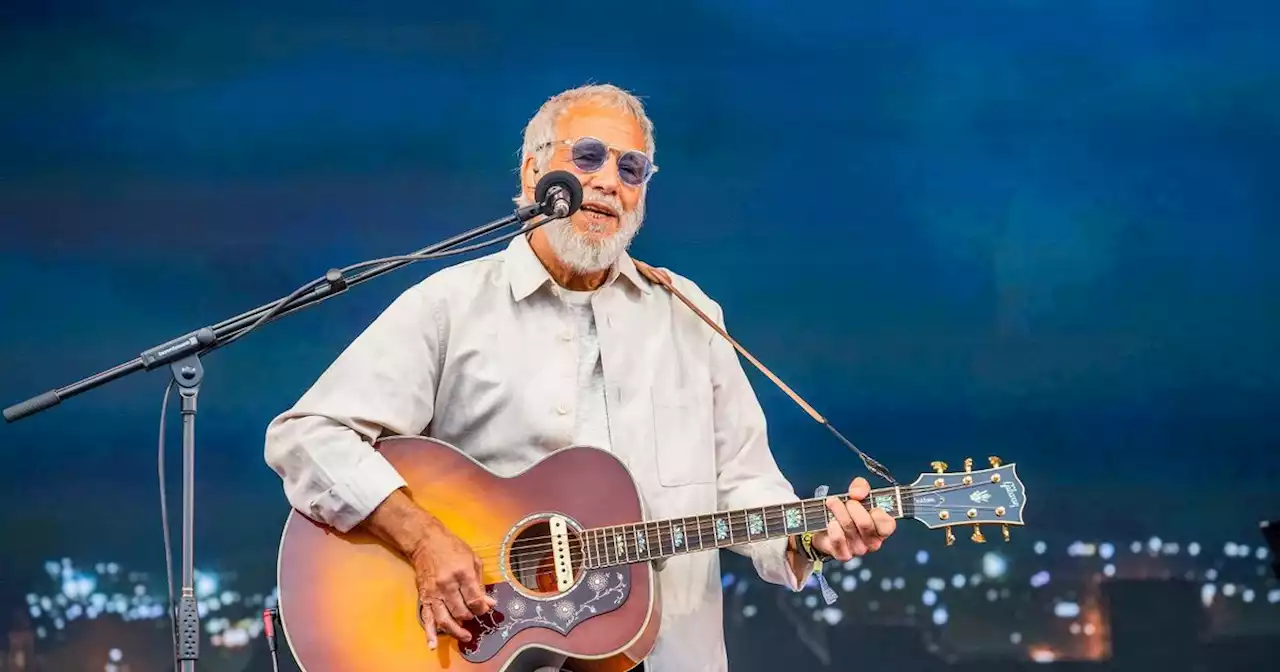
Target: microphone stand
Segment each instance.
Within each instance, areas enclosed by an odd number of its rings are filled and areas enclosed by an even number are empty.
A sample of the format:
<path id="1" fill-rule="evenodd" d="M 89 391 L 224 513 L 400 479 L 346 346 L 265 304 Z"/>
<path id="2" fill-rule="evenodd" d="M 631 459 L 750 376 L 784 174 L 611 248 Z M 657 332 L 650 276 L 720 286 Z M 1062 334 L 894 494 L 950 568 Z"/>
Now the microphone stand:
<path id="1" fill-rule="evenodd" d="M 564 172 L 555 171 L 539 182 L 537 194 L 541 202 L 518 208 L 512 214 L 423 248 L 410 255 L 390 258 L 350 277 L 335 268 L 327 271 L 322 284 L 311 283 L 293 294 L 145 350 L 136 358 L 66 386 L 49 391 L 5 409 L 2 416 L 10 423 L 58 405 L 63 400 L 107 384 L 135 372 L 167 366 L 180 394 L 182 423 L 182 550 L 181 589 L 177 612 L 177 657 L 182 672 L 193 672 L 199 655 L 199 616 L 195 594 L 193 548 L 195 424 L 200 387 L 205 372 L 201 356 L 235 340 L 260 324 L 274 320 L 342 293 L 351 287 L 406 265 L 452 249 L 484 235 L 517 223 L 523 223 L 540 214 L 549 215 L 532 226 L 524 227 L 513 235 L 519 235 L 548 222 L 554 216 L 567 216 L 581 201 L 581 186 L 574 177 L 566 184 Z M 576 186 L 577 204 L 569 205 L 555 187 L 572 192 Z"/>

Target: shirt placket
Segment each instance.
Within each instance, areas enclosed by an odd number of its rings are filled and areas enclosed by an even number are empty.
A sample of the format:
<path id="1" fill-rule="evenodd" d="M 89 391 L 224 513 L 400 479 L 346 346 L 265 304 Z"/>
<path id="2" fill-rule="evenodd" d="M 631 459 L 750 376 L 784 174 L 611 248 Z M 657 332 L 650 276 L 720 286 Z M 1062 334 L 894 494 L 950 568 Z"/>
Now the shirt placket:
<path id="1" fill-rule="evenodd" d="M 614 325 L 611 293 L 606 292 L 593 298 L 592 304 L 596 327 L 596 334 L 605 388 L 605 404 L 608 420 L 607 424 L 611 449 L 623 462 L 627 464 L 627 456 L 620 450 L 621 446 L 619 432 L 624 431 L 619 425 L 624 415 L 621 405 L 622 391 L 619 381 L 625 377 L 623 369 L 626 350 L 623 343 L 619 342 L 620 330 L 614 329 Z"/>
<path id="2" fill-rule="evenodd" d="M 554 397 L 550 401 L 550 410 L 560 432 L 566 439 L 566 445 L 574 440 L 579 392 L 579 349 L 577 328 L 571 308 L 563 300 L 558 289 L 552 289 L 556 297 L 553 304 L 556 315 L 553 353 L 560 364 L 552 369 L 565 372 L 557 378 Z"/>

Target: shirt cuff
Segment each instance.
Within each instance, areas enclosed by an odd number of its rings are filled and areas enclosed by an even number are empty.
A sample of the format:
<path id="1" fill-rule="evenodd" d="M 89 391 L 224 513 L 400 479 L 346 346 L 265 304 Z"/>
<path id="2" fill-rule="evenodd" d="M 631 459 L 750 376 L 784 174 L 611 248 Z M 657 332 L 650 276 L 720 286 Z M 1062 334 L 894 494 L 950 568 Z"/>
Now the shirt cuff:
<path id="1" fill-rule="evenodd" d="M 760 577 L 765 581 L 790 588 L 792 592 L 800 592 L 806 584 L 809 577 L 812 573 L 812 563 L 806 563 L 810 570 L 802 577 L 798 577 L 789 559 L 788 546 L 788 537 L 751 545 L 753 565 Z"/>
<path id="2" fill-rule="evenodd" d="M 348 532 L 362 522 L 395 490 L 406 485 L 405 481 L 384 456 L 375 450 L 370 452 L 347 477 L 315 497 L 309 504 L 310 515 L 342 532 Z"/>

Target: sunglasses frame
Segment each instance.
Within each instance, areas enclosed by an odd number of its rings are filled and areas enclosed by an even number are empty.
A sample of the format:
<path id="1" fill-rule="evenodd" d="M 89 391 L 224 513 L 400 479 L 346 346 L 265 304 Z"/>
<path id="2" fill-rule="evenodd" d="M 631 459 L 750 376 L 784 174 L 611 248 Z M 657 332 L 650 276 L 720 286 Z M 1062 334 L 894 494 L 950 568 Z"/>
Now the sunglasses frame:
<path id="1" fill-rule="evenodd" d="M 541 144 L 538 149 L 542 149 L 551 146 L 566 146 L 572 148 L 579 143 L 588 140 L 594 141 L 605 147 L 607 152 L 617 156 L 615 164 L 621 161 L 622 157 L 628 154 L 637 154 L 645 158 L 649 166 L 648 172 L 639 184 L 632 184 L 622 180 L 620 171 L 619 178 L 623 183 L 633 187 L 641 187 L 646 185 L 659 170 L 657 164 L 646 154 L 638 150 L 624 150 L 611 145 L 593 136 L 584 136 L 574 139 L 563 139 Z M 601 167 L 593 171 L 585 171 L 575 162 L 571 160 L 576 169 L 588 174 L 598 172 L 606 162 L 602 162 Z"/>

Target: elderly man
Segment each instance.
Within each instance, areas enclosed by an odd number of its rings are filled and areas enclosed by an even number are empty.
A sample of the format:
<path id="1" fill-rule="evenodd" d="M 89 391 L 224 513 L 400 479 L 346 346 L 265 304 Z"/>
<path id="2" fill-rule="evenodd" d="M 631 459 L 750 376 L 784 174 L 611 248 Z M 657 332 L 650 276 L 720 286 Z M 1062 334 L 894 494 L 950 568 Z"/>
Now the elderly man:
<path id="1" fill-rule="evenodd" d="M 513 239 L 506 250 L 442 270 L 407 290 L 354 341 L 292 409 L 275 419 L 267 431 L 265 459 L 282 477 L 288 499 L 302 514 L 344 532 L 361 525 L 401 552 L 415 566 L 428 642 L 435 648 L 438 629 L 468 641 L 462 622 L 493 607 L 478 580 L 476 554 L 404 493 L 402 477 L 369 444 L 381 435 L 427 435 L 455 445 L 495 472 L 510 476 L 552 451 L 575 444 L 609 449 L 631 469 L 650 515 L 658 518 L 798 500 L 769 451 L 764 415 L 733 349 L 672 296 L 646 279 L 655 272 L 626 253 L 642 222 L 648 181 L 655 171 L 653 126 L 637 98 L 614 86 L 596 84 L 567 91 L 548 99 L 525 128 L 517 204 L 530 204 L 538 177 L 552 170 L 569 170 L 583 183 L 584 203 L 579 212 Z M 726 669 L 718 555 L 713 552 L 669 557 L 658 572 L 664 619 L 646 667 L 652 671 Z M 825 532 L 733 548 L 752 559 L 761 579 L 799 591 L 812 571 L 814 557 L 846 559 L 877 550 L 896 524 L 884 511 L 828 499 L 834 518 Z M 721 309 L 690 281 L 671 272 L 664 277 L 721 325 Z M 870 486 L 860 477 L 848 489 L 854 500 L 864 499 Z"/>

